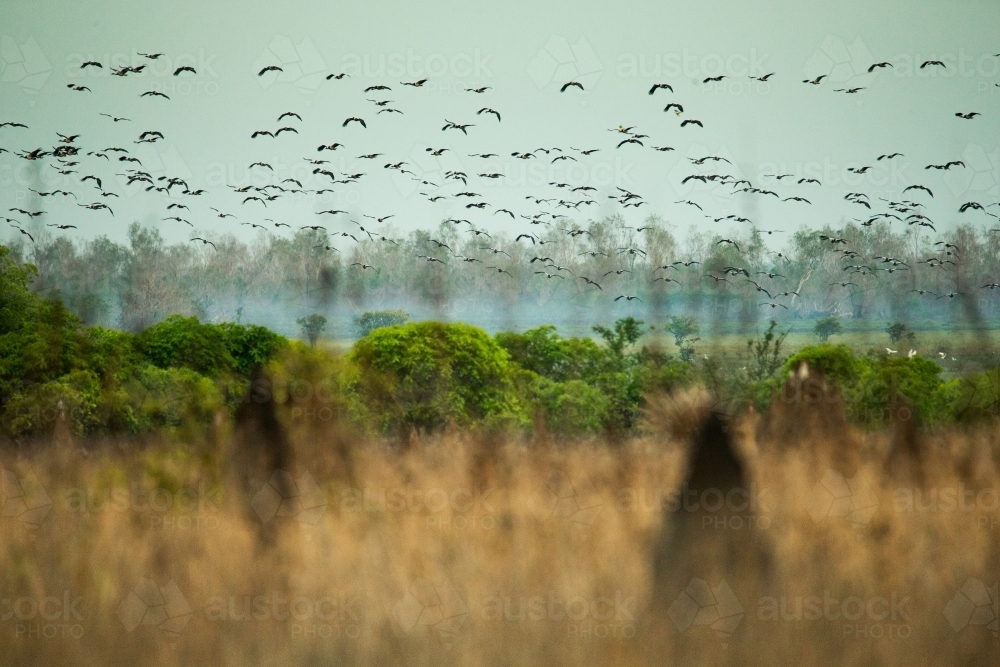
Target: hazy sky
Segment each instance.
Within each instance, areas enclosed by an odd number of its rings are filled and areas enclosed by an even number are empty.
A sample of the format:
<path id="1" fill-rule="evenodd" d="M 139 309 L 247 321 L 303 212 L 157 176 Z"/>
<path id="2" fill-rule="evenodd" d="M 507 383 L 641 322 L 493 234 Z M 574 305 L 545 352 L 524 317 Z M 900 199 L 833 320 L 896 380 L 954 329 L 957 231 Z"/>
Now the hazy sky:
<path id="1" fill-rule="evenodd" d="M 484 229 L 530 230 L 528 224 L 493 212 L 502 206 L 525 216 L 551 209 L 526 200 L 526 196 L 571 198 L 549 181 L 593 186 L 598 204 L 567 211 L 580 221 L 618 212 L 637 222 L 655 212 L 683 233 L 690 228 L 747 231 L 746 224 L 716 223 L 705 216 L 746 215 L 762 228 L 793 229 L 867 217 L 868 210 L 842 199 L 848 191 L 899 199 L 905 186 L 922 183 L 934 191 L 933 199 L 912 191 L 904 196 L 928 203 L 927 213 L 943 230 L 962 220 L 995 227 L 998 221 L 975 211 L 958 215 L 961 202 L 997 202 L 1000 99 L 1000 2 L 836 2 L 571 3 L 497 2 L 84 3 L 0 0 L 0 121 L 24 121 L 30 129 L 0 127 L 0 194 L 1 206 L 47 211 L 38 222 L 77 224 L 73 239 L 106 234 L 120 240 L 133 219 L 159 227 L 172 242 L 187 239 L 194 231 L 182 222 L 164 221 L 170 201 L 188 205 L 196 230 L 252 237 L 258 231 L 237 222 L 323 224 L 331 231 L 354 230 L 346 216 L 315 215 L 321 209 L 348 209 L 351 218 L 391 215 L 398 230 L 435 226 L 445 217 L 467 218 Z M 226 187 L 298 179 L 306 189 L 331 187 L 329 178 L 313 175 L 304 158 L 326 158 L 335 174 L 365 173 L 358 183 L 335 185 L 333 194 L 284 196 L 263 207 Z M 127 148 L 153 176 L 179 176 L 205 196 L 148 193 L 116 176 L 132 165 L 84 154 L 112 146 Z M 57 132 L 79 135 L 76 174 L 58 175 L 53 157 L 29 163 L 12 152 L 57 146 Z M 732 186 L 680 182 L 692 173 L 726 173 L 785 196 L 803 196 L 813 205 L 752 194 L 732 194 Z M 648 205 L 624 210 L 607 196 L 617 185 L 641 195 Z M 558 146 L 577 159 L 551 163 L 557 152 L 522 161 L 510 153 Z M 607 131 L 621 124 L 648 135 L 641 145 L 614 146 L 625 136 Z M 433 189 L 382 166 L 402 160 Z M 252 132 L 286 125 L 299 131 L 251 140 Z M 110 77 L 111 67 L 146 64 L 144 73 Z M 28 190 L 66 189 L 79 196 L 39 198 Z M 469 173 L 468 188 L 442 177 L 450 169 Z M 146 129 L 163 132 L 164 141 L 133 144 Z M 468 133 L 441 130 L 446 120 L 473 124 Z M 76 203 L 106 202 L 115 214 L 76 207 Z M 369 100 L 387 100 L 404 114 L 383 113 Z M 923 168 L 953 160 L 967 163 L 948 172 Z M 79 178 L 98 174 L 109 197 Z M 694 165 L 690 159 L 716 155 L 732 161 Z M 362 116 L 369 127 L 340 125 L 349 116 Z M 669 83 L 675 90 L 646 94 L 653 83 Z M 318 144 L 344 143 L 335 153 L 316 151 Z M 683 105 L 683 115 L 662 111 L 670 101 Z M 503 120 L 475 112 L 484 106 L 498 110 Z M 918 68 L 926 60 L 943 60 L 948 67 Z M 285 72 L 256 75 L 266 65 L 279 65 Z M 438 159 L 426 152 L 427 147 L 452 149 Z M 679 127 L 683 119 L 699 119 L 705 127 Z M 247 167 L 255 161 L 268 162 L 275 172 Z M 858 94 L 833 93 L 833 89 L 864 86 Z M 851 174 L 846 167 L 873 166 L 865 175 Z M 471 201 L 487 201 L 490 209 L 465 209 Z M 823 186 L 795 184 L 803 177 L 818 178 Z M 883 60 L 894 65 L 867 73 L 869 66 Z M 482 194 L 477 198 L 452 197 L 464 189 Z M 877 162 L 877 156 L 895 151 L 905 156 Z M 104 69 L 79 67 L 86 60 L 99 60 Z M 586 87 L 558 92 L 571 79 Z M 983 115 L 966 121 L 954 114 L 975 111 Z M 422 89 L 399 85 L 427 77 Z M 275 122 L 285 110 L 303 118 Z M 486 161 L 468 155 L 479 152 L 500 154 Z M 157 89 L 172 99 L 139 96 Z M 703 78 L 726 74 L 722 82 L 703 84 Z M 475 176 L 493 171 L 506 175 L 494 180 Z M 435 204 L 420 193 L 448 195 Z M 802 81 L 826 73 L 821 86 Z M 198 72 L 171 75 L 182 64 Z M 237 217 L 216 218 L 209 206 Z M 569 148 L 601 150 L 585 157 Z M 137 53 L 165 53 L 153 62 Z M 393 90 L 362 92 L 377 83 Z M 351 76 L 327 81 L 325 75 L 340 72 Z M 676 202 L 695 200 L 705 211 Z M 99 113 L 130 118 L 117 123 Z M 778 182 L 768 174 L 795 174 Z M 749 78 L 774 73 L 766 83 Z M 484 95 L 465 91 L 489 85 Z"/>

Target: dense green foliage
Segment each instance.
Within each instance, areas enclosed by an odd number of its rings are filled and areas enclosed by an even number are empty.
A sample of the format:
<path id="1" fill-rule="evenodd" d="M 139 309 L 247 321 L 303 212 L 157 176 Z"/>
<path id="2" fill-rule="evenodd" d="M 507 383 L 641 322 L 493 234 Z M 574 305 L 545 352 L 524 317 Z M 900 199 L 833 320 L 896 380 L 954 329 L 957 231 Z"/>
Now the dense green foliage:
<path id="1" fill-rule="evenodd" d="M 494 421 L 517 420 L 524 417 L 514 389 L 513 366 L 503 348 L 483 330 L 461 323 L 420 322 L 379 328 L 355 344 L 350 358 L 360 369 L 360 378 L 356 388 L 381 427 L 386 428 L 409 424 L 423 428 L 439 427 L 451 420 L 463 426 L 481 420 Z"/>
<path id="2" fill-rule="evenodd" d="M 29 290 L 35 268 L 11 262 L 7 249 L 0 246 L 0 435 L 17 438 L 51 432 L 63 425 L 66 430 L 80 435 L 121 432 L 133 433 L 161 429 L 187 429 L 210 424 L 215 411 L 235 403 L 255 366 L 272 359 L 287 341 L 265 328 L 253 325 L 200 323 L 195 317 L 172 316 L 136 335 L 97 326 L 87 327 L 58 300 L 41 298 Z"/>
<path id="3" fill-rule="evenodd" d="M 617 321 L 612 328 L 598 326 L 593 329 L 604 342 L 603 346 L 589 338 L 564 338 L 559 336 L 553 326 L 543 326 L 523 333 L 501 332 L 495 337 L 522 370 L 520 377 L 523 398 L 533 413 L 541 413 L 552 431 L 569 434 L 601 431 L 625 433 L 636 426 L 644 395 L 652 391 L 673 389 L 691 379 L 690 366 L 665 353 L 654 345 L 635 347 L 645 333 L 641 321 L 629 317 Z"/>
<path id="4" fill-rule="evenodd" d="M 787 360 L 783 368 L 790 373 L 804 361 L 813 369 L 819 371 L 839 389 L 850 417 L 859 422 L 873 424 L 885 423 L 894 417 L 906 419 L 914 418 L 920 423 L 931 423 L 963 417 L 955 402 L 962 381 L 945 382 L 941 377 L 942 367 L 933 361 L 917 354 L 911 357 L 872 352 L 857 357 L 847 345 L 822 344 L 802 349 Z"/>
<path id="5" fill-rule="evenodd" d="M 656 328 L 630 316 L 593 329 L 594 337 L 563 337 L 552 325 L 494 335 L 466 323 L 405 322 L 406 313 L 387 311 L 368 312 L 357 321 L 368 330 L 347 356 L 289 341 L 262 326 L 228 323 L 212 324 L 191 316 L 171 315 L 135 334 L 86 324 L 56 299 L 45 299 L 31 291 L 36 268 L 14 261 L 6 248 L 0 246 L 0 437 L 20 439 L 64 429 L 80 435 L 164 431 L 186 437 L 205 430 L 220 412 L 234 412 L 257 366 L 266 366 L 280 401 L 304 401 L 323 400 L 362 426 L 385 433 L 400 428 L 438 429 L 448 424 L 528 426 L 540 418 L 555 437 L 603 433 L 620 437 L 637 431 L 646 396 L 698 383 L 714 394 L 717 408 L 736 413 L 750 405 L 763 412 L 780 396 L 786 378 L 803 362 L 822 374 L 857 422 L 874 425 L 901 418 L 929 424 L 958 420 L 995 419 L 1000 407 L 1000 377 L 996 368 L 945 377 L 937 359 L 873 349 L 860 355 L 847 346 L 827 343 L 805 347 L 786 357 L 786 334 L 775 322 L 736 352 L 696 350 L 698 320 L 676 315 Z M 324 324 L 319 315 L 305 320 L 304 333 L 315 342 Z M 314 398 L 303 399 L 295 382 L 310 384 Z M 678 354 L 667 353 L 661 335 L 672 339 Z M 905 339 L 904 325 L 886 330 Z"/>

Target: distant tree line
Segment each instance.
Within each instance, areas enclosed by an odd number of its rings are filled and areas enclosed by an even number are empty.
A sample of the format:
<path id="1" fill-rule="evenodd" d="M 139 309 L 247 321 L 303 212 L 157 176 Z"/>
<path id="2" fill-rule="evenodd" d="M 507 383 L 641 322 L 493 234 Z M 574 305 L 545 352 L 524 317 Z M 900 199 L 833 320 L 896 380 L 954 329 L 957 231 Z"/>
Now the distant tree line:
<path id="1" fill-rule="evenodd" d="M 912 328 L 951 325 L 982 327 L 1000 322 L 1000 291 L 981 286 L 1000 280 L 1000 234 L 964 226 L 932 238 L 918 233 L 918 228 L 892 229 L 888 223 L 797 231 L 779 238 L 749 229 L 733 237 L 739 249 L 708 228 L 692 230 L 681 243 L 659 217 L 648 218 L 641 233 L 617 216 L 575 227 L 565 221 L 533 226 L 535 241 L 506 232 L 472 237 L 463 223 L 442 222 L 439 228 L 398 235 L 390 228 L 381 229 L 388 241 L 354 233 L 359 240 L 338 243 L 339 251 L 325 249 L 334 242 L 322 230 L 301 230 L 286 238 L 263 233 L 248 242 L 228 233 L 211 237 L 218 249 L 199 244 L 166 244 L 157 230 L 133 223 L 124 244 L 102 237 L 76 241 L 39 230 L 34 245 L 17 240 L 9 247 L 16 262 L 35 264 L 39 272 L 30 289 L 44 296 L 57 296 L 81 321 L 137 332 L 175 313 L 212 321 L 253 321 L 294 336 L 298 318 L 317 312 L 329 318 L 329 334 L 346 339 L 358 335 L 354 320 L 362 311 L 403 309 L 423 317 L 468 321 L 496 329 L 504 322 L 573 325 L 582 332 L 595 323 L 631 313 L 657 322 L 669 314 L 697 317 L 706 332 L 728 326 L 744 330 L 767 320 L 907 321 Z M 614 303 L 614 296 L 638 296 L 640 301 Z M 846 240 L 840 245 L 819 238 L 823 234 Z M 536 270 L 563 276 L 548 280 Z M 351 265 L 358 262 L 376 267 L 367 270 Z M 431 263 L 418 255 L 441 259 Z"/>

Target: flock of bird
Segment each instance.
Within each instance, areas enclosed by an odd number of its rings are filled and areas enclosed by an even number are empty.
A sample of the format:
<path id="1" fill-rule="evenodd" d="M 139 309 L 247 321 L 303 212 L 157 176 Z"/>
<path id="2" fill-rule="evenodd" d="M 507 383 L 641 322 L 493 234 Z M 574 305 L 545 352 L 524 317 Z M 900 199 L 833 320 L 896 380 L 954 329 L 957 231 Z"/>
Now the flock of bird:
<path id="1" fill-rule="evenodd" d="M 0 152 L 25 161 L 39 161 L 76 184 L 74 189 L 32 190 L 38 199 L 69 199 L 92 214 L 114 216 L 110 202 L 120 195 L 104 186 L 110 179 L 99 170 L 100 164 L 117 166 L 116 179 L 125 189 L 139 189 L 162 198 L 163 220 L 196 227 L 191 218 L 208 215 L 268 232 L 292 225 L 265 216 L 271 203 L 298 194 L 321 196 L 370 176 L 368 172 L 336 173 L 327 157 L 361 143 L 370 123 L 406 113 L 392 97 L 404 99 L 406 89 L 422 88 L 429 79 L 360 86 L 359 105 L 370 104 L 369 112 L 352 115 L 340 122 L 340 138 L 320 144 L 300 157 L 324 187 L 308 189 L 295 177 L 264 185 L 229 185 L 227 206 L 224 193 L 212 192 L 219 207 L 196 204 L 210 193 L 168 173 L 153 177 L 129 145 L 83 148 L 80 134 L 58 134 L 53 148 L 0 148 Z M 583 288 L 605 292 L 606 283 L 635 270 L 635 258 L 647 258 L 647 251 L 637 245 L 592 249 L 578 254 L 619 260 L 619 267 L 598 275 L 575 275 L 542 249 L 550 241 L 532 229 L 538 226 L 560 230 L 568 239 L 592 233 L 568 223 L 568 212 L 600 204 L 605 197 L 627 210 L 648 204 L 641 195 L 618 186 L 603 192 L 588 184 L 549 182 L 550 193 L 526 196 L 528 213 L 497 208 L 476 191 L 476 182 L 498 181 L 506 175 L 496 170 L 473 171 L 447 170 L 436 181 L 416 173 L 409 161 L 366 151 L 355 157 L 415 182 L 418 190 L 429 202 L 459 203 L 464 209 L 492 219 L 525 226 L 514 239 L 539 251 L 528 261 L 531 274 L 545 280 L 580 280 Z M 809 189 L 825 186 L 818 178 L 800 178 L 788 173 L 762 174 L 762 184 L 731 175 L 732 161 L 718 154 L 689 158 L 693 172 L 680 181 L 729 187 L 731 196 L 770 197 L 793 206 L 810 206 Z M 937 231 L 936 222 L 926 214 L 925 204 L 935 197 L 930 184 L 907 186 L 898 200 L 874 199 L 864 192 L 848 192 L 842 198 L 865 215 L 855 220 L 865 228 L 882 221 Z M 479 257 L 459 254 L 450 244 L 431 238 L 435 251 L 415 258 L 433 264 L 461 263 L 510 278 L 510 253 L 489 244 L 492 234 L 468 219 L 449 217 L 445 221 L 460 227 L 478 242 Z M 674 147 L 656 144 L 634 126 L 620 125 L 607 129 L 614 139 L 596 147 L 545 147 L 509 153 L 512 158 L 526 161 L 579 162 L 598 152 L 646 149 L 669 153 Z M 317 248 L 340 253 L 333 241 L 362 238 L 392 244 L 400 243 L 378 231 L 394 214 L 364 215 L 360 222 L 345 210 L 331 208 L 316 212 L 317 222 L 297 226 L 327 236 Z M 868 258 L 849 248 L 845 238 L 819 233 L 818 237 L 846 262 L 847 280 L 831 283 L 831 287 L 852 288 L 863 277 L 910 270 L 907 261 L 887 256 Z M 469 153 L 458 147 L 483 123 L 501 124 L 502 112 L 489 106 L 465 105 L 469 120 L 460 122 L 445 118 L 439 132 L 454 142 L 449 146 L 425 148 L 431 157 L 460 152 L 486 166 L 499 153 Z M 716 284 L 742 282 L 764 297 L 759 306 L 788 309 L 781 299 L 799 294 L 776 286 L 780 269 L 753 272 L 736 261 L 719 271 L 702 276 Z M 671 83 L 655 83 L 645 93 L 650 102 L 668 96 L 663 112 L 680 119 L 679 127 L 693 133 L 705 128 L 704 121 L 688 116 Z M 272 126 L 247 132 L 250 142 L 282 141 L 284 135 L 299 135 L 305 120 L 296 110 L 279 114 Z M 961 258 L 961 247 L 940 240 L 933 245 L 941 252 L 921 261 L 929 267 L 945 270 Z M 770 236 L 781 231 L 761 228 L 751 219 L 736 215 L 715 217 L 688 198 L 674 203 L 696 209 L 707 219 L 749 224 L 756 233 Z M 679 283 L 668 272 L 698 266 L 697 260 L 679 260 L 652 268 L 650 283 Z M 48 212 L 14 207 L 4 220 L 34 243 L 25 223 Z M 1000 219 L 1000 203 L 968 201 L 958 211 Z M 16 141 L 17 132 L 29 129 L 23 121 L 0 121 L 0 145 Z M 164 141 L 164 132 L 145 129 L 125 135 L 133 146 Z M 876 156 L 871 164 L 848 169 L 858 175 L 905 155 L 899 151 Z M 968 168 L 960 158 L 925 166 L 926 173 Z M 350 74 L 330 72 L 324 79 L 350 95 Z M 131 128 L 143 121 L 112 113 L 100 113 L 116 127 Z M 150 104 L 170 104 L 170 96 L 152 88 L 138 94 Z M 142 73 L 146 64 L 108 69 L 111 76 L 123 78 Z M 959 110 L 953 122 L 981 122 L 982 112 Z M 569 81 L 559 87 L 559 95 L 573 95 L 585 90 L 582 82 Z M 732 247 L 738 259 L 743 251 L 737 238 L 720 238 L 714 244 Z M 959 292 L 939 293 L 921 289 L 911 291 L 937 299 L 955 298 Z M 262 159 L 249 165 L 251 171 L 275 173 L 272 165 Z M 607 292 L 614 301 L 642 301 L 637 295 Z M 198 74 L 193 66 L 182 66 L 173 71 L 174 78 Z M 471 100 L 493 88 L 485 86 L 463 89 Z M 69 83 L 69 93 L 93 94 L 89 86 Z M 263 66 L 257 76 L 278 75 L 281 65 Z M 865 86 L 831 89 L 851 96 L 863 93 Z M 214 241 L 200 234 L 189 241 L 218 249 Z M 361 272 L 380 268 L 359 260 L 349 265 Z M 919 67 L 948 69 L 944 62 L 929 59 Z M 65 232 L 79 226 L 61 221 L 48 226 Z M 80 69 L 104 69 L 104 64 L 93 60 L 82 63 Z M 781 77 L 774 72 L 750 79 L 779 82 Z M 825 75 L 801 82 L 814 87 L 824 86 Z M 795 192 L 780 194 L 774 189 L 794 183 Z M 164 53 L 140 53 L 141 59 L 158 60 Z M 705 77 L 703 84 L 718 83 L 729 76 Z M 869 72 L 894 65 L 881 61 L 870 66 Z M 997 289 L 1000 285 L 989 281 L 982 289 Z M 245 210 L 256 219 L 239 221 Z M 770 254 L 788 263 L 789 259 L 779 252 Z M 639 235 L 651 228 L 637 227 Z"/>

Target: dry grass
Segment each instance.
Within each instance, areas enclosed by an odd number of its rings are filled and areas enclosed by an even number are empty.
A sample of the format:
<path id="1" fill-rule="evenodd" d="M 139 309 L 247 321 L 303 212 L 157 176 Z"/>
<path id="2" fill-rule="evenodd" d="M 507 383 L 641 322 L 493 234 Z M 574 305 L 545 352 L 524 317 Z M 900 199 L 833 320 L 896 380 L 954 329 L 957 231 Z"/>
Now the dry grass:
<path id="1" fill-rule="evenodd" d="M 0 636 L 5 664 L 424 665 L 849 664 L 853 665 L 996 664 L 996 582 L 1000 573 L 1000 512 L 995 504 L 1000 453 L 995 432 L 916 433 L 901 426 L 884 433 L 863 433 L 842 422 L 837 404 L 777 404 L 770 414 L 724 425 L 708 416 L 703 394 L 693 393 L 650 402 L 650 435 L 624 444 L 575 443 L 461 432 L 409 439 L 404 445 L 364 441 L 328 421 L 295 419 L 283 407 L 253 406 L 243 411 L 235 428 L 221 422 L 210 441 L 192 449 L 219 454 L 196 456 L 168 444 L 68 443 L 33 454 L 5 453 L 5 515 L 0 522 Z M 981 492 L 971 509 L 902 512 L 900 488 L 942 501 L 948 488 Z M 710 502 L 729 492 L 734 505 L 717 511 L 673 509 L 671 492 L 680 488 Z M 974 597 L 978 590 L 981 581 L 993 596 L 970 617 L 960 590 Z M 831 504 L 817 485 L 824 478 L 830 488 L 847 479 L 850 496 Z M 819 599 L 818 619 L 781 620 L 804 599 L 803 616 L 812 614 L 811 596 Z M 74 507 L 83 489 L 91 500 L 112 498 L 112 507 Z M 145 489 L 156 507 L 121 500 L 132 489 Z M 269 482 L 289 499 L 279 506 L 265 491 Z M 276 467 L 292 473 L 285 481 L 271 477 Z M 751 493 L 755 506 L 742 508 L 743 490 Z M 188 490 L 204 502 L 186 502 Z M 63 598 L 79 601 L 63 611 Z M 780 618 L 769 616 L 774 599 Z"/>

